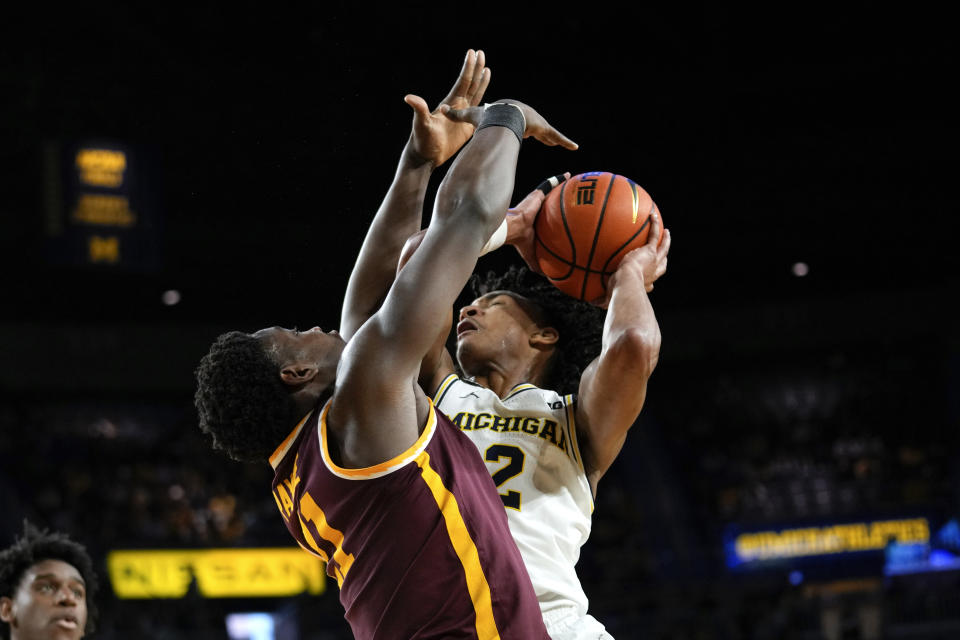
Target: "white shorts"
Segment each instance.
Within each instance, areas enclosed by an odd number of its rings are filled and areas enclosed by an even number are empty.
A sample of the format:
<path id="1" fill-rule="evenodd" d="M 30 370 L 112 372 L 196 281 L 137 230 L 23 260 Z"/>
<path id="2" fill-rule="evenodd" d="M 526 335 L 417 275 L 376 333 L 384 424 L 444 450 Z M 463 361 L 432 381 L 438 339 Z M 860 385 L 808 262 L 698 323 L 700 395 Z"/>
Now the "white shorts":
<path id="1" fill-rule="evenodd" d="M 549 635 L 552 640 L 614 640 L 602 624 L 589 614 L 580 615 L 574 608 L 563 608 L 543 613 L 544 621 Z"/>

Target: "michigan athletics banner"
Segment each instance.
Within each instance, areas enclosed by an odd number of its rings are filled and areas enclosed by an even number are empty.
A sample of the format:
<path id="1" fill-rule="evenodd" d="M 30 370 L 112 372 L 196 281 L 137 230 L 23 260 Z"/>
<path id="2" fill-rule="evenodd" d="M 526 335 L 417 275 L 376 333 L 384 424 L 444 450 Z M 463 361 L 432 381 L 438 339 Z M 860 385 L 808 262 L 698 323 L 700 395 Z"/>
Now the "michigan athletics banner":
<path id="1" fill-rule="evenodd" d="M 928 545 L 930 541 L 930 523 L 926 517 L 897 519 L 869 520 L 851 522 L 827 523 L 810 526 L 745 530 L 733 526 L 726 531 L 724 546 L 727 567 L 731 569 L 747 569 L 800 564 L 808 561 L 847 557 L 868 552 L 882 552 L 890 545 Z"/>
<path id="2" fill-rule="evenodd" d="M 48 261 L 58 265 L 114 270 L 149 272 L 157 270 L 161 263 L 160 238 L 161 207 L 158 175 L 153 154 L 148 150 L 117 142 L 88 141 L 76 143 L 46 143 L 44 150 L 44 223 Z"/>
<path id="3" fill-rule="evenodd" d="M 143 550 L 115 550 L 108 553 L 107 564 L 111 584 L 117 598 L 180 598 L 185 596 L 194 580 L 200 595 L 210 598 L 269 597 L 285 597 L 302 593 L 321 594 L 325 591 L 326 579 L 323 561 L 299 548 L 251 548 L 245 549 Z"/>

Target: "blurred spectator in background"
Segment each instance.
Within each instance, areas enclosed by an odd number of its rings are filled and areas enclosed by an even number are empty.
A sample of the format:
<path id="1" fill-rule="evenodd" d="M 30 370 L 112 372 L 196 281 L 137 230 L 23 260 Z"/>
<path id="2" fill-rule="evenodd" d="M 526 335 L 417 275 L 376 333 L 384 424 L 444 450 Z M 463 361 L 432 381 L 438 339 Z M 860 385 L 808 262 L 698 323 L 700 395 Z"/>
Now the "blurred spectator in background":
<path id="1" fill-rule="evenodd" d="M 9 628 L 8 640 L 68 640 L 82 637 L 94 629 L 97 613 L 93 600 L 97 589 L 97 581 L 91 559 L 84 546 L 70 539 L 67 535 L 40 530 L 25 521 L 23 536 L 15 540 L 14 544 L 0 553 L 0 618 Z"/>

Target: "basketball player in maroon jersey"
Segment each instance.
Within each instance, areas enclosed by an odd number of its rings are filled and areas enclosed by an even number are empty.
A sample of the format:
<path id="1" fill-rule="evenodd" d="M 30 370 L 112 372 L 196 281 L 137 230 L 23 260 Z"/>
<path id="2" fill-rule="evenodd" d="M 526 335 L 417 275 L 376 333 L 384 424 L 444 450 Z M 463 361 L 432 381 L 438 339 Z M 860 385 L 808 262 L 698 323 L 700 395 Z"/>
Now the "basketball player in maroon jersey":
<path id="1" fill-rule="evenodd" d="M 417 383 L 420 364 L 441 328 L 443 317 L 470 275 L 484 242 L 503 219 L 510 194 L 521 137 L 531 136 L 547 144 L 575 146 L 527 105 L 497 103 L 485 109 L 470 106 L 486 81 L 482 60 L 470 52 L 453 97 L 425 121 L 422 100 L 407 97 L 417 114 L 411 148 L 421 141 L 417 128 L 447 127 L 443 114 L 451 106 L 468 107 L 470 126 L 456 125 L 466 140 L 475 125 L 478 130 L 443 180 L 437 194 L 432 220 L 420 248 L 367 319 L 344 329 L 344 334 L 267 328 L 250 335 L 232 331 L 219 337 L 199 366 L 196 400 L 202 429 L 213 436 L 213 445 L 239 460 L 269 460 L 275 469 L 274 495 L 289 530 L 299 544 L 327 561 L 327 573 L 337 580 L 347 619 L 357 638 L 547 638 L 536 600 L 517 548 L 512 541 L 497 491 L 473 445 L 437 411 Z M 389 216 L 390 195 L 378 215 Z"/>

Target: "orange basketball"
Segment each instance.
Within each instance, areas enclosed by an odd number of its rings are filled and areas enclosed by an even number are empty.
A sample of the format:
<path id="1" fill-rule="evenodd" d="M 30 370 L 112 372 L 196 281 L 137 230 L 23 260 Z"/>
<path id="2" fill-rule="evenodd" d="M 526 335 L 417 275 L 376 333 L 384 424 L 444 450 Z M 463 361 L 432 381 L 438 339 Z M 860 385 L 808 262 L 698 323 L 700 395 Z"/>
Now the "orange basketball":
<path id="1" fill-rule="evenodd" d="M 658 210 L 650 195 L 641 187 L 626 177 L 608 172 L 590 172 L 574 176 L 556 187 L 547 195 L 535 222 L 535 249 L 538 265 L 550 281 L 562 291 L 575 298 L 588 301 L 596 300 L 605 294 L 608 278 L 616 269 L 624 255 L 645 243 L 649 234 L 651 213 Z M 661 225 L 659 241 L 662 241 L 663 229 Z"/>

